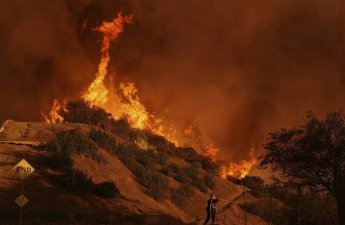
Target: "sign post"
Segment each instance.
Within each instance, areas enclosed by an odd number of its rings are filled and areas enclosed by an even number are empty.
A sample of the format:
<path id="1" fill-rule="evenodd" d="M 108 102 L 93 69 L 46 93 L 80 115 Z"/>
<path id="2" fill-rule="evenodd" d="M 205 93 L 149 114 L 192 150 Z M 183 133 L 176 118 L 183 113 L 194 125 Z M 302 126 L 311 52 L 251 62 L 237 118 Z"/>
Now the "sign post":
<path id="1" fill-rule="evenodd" d="M 19 197 L 16 198 L 15 202 L 20 208 L 19 225 L 22 225 L 22 211 L 24 206 L 29 202 L 28 198 L 24 195 L 24 179 L 35 171 L 35 169 L 24 159 L 23 159 L 15 165 L 12 170 L 13 170 L 16 175 L 20 178 L 21 182 L 21 192 L 19 196 Z"/>

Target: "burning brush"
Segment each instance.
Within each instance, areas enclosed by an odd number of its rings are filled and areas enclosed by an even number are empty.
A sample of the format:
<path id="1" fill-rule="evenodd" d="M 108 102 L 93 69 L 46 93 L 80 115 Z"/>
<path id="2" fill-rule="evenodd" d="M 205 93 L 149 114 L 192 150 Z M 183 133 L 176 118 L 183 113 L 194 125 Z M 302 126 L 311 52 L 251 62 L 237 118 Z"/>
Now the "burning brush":
<path id="1" fill-rule="evenodd" d="M 115 41 L 124 30 L 124 25 L 133 23 L 133 15 L 123 16 L 122 13 L 118 13 L 116 18 L 111 21 L 105 21 L 99 26 L 92 30 L 97 31 L 102 33 L 101 57 L 97 72 L 94 80 L 87 89 L 87 91 L 81 96 L 83 100 L 92 106 L 96 106 L 101 108 L 110 113 L 114 119 L 126 118 L 131 127 L 149 131 L 155 134 L 162 136 L 169 141 L 179 147 L 179 144 L 176 135 L 176 130 L 173 125 L 169 124 L 148 111 L 145 106 L 140 100 L 137 89 L 134 83 L 130 82 L 124 83 L 121 82 L 116 89 L 114 84 L 109 85 L 115 90 L 109 91 L 105 83 L 105 79 L 108 74 L 108 65 L 111 58 L 109 54 L 111 43 Z M 183 136 L 191 138 L 205 157 L 209 158 L 212 161 L 216 161 L 216 157 L 219 149 L 213 145 L 204 143 L 198 130 L 194 123 L 183 132 Z M 243 177 L 248 174 L 252 166 L 256 164 L 253 150 L 251 154 L 252 159 L 248 161 L 243 160 L 238 163 L 230 163 L 228 167 L 222 167 L 222 177 L 228 176 Z M 58 100 L 54 100 L 52 108 L 48 115 L 41 113 L 47 123 L 61 123 L 65 119 L 58 113 L 65 109 L 65 102 L 61 105 Z M 145 143 L 140 143 L 143 149 L 147 147 Z"/>

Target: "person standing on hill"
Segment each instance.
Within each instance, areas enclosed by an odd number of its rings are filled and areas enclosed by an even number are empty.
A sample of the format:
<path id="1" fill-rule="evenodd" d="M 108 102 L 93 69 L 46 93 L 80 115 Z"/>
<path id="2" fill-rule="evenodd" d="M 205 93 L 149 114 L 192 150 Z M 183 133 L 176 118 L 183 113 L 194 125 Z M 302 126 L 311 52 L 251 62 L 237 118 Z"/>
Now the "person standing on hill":
<path id="1" fill-rule="evenodd" d="M 208 201 L 207 208 L 206 206 L 207 218 L 205 220 L 204 225 L 205 225 L 210 221 L 208 220 L 212 219 L 212 225 L 214 225 L 216 214 L 216 209 L 215 204 L 221 199 L 216 198 L 216 197 L 215 193 L 211 193 L 211 197 Z"/>

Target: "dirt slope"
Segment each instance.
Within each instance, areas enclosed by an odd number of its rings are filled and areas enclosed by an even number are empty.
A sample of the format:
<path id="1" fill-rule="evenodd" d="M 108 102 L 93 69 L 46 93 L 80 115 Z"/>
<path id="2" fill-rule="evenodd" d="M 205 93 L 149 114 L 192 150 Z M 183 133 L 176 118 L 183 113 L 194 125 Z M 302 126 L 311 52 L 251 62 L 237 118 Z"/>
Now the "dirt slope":
<path id="1" fill-rule="evenodd" d="M 29 204 L 24 207 L 24 218 L 34 224 L 47 224 L 47 220 L 52 224 L 66 224 L 70 220 L 77 220 L 82 224 L 98 224 L 102 221 L 109 224 L 119 224 L 115 221 L 126 221 L 126 224 L 183 224 L 170 218 L 175 218 L 186 223 L 202 224 L 205 214 L 205 204 L 208 198 L 207 194 L 203 193 L 196 189 L 194 193 L 182 207 L 177 206 L 169 200 L 159 202 L 145 194 L 145 188 L 137 182 L 136 178 L 132 173 L 118 158 L 104 150 L 99 153 L 110 163 L 100 164 L 93 160 L 82 155 L 74 157 L 74 167 L 86 173 L 94 183 L 110 180 L 114 182 L 120 190 L 121 198 L 116 200 L 107 200 L 88 194 L 69 193 L 57 184 L 54 178 L 58 172 L 48 169 L 47 163 L 48 152 L 41 148 L 37 148 L 54 137 L 53 129 L 69 129 L 78 128 L 88 130 L 90 126 L 78 124 L 52 124 L 33 122 L 16 122 L 8 119 L 0 129 L 0 194 L 3 204 L 0 204 L 0 221 L 10 224 L 18 218 L 18 208 L 13 201 L 20 194 L 20 182 L 11 169 L 20 159 L 25 158 L 35 167 L 36 172 L 24 182 L 24 193 L 30 200 Z M 243 224 L 244 212 L 238 205 L 243 199 L 242 195 L 243 187 L 217 177 L 215 191 L 223 200 L 218 205 L 218 224 Z M 253 215 L 248 214 L 248 225 L 263 225 L 268 223 Z M 171 185 L 177 187 L 179 183 L 170 178 Z M 234 203 L 228 202 L 234 199 Z"/>

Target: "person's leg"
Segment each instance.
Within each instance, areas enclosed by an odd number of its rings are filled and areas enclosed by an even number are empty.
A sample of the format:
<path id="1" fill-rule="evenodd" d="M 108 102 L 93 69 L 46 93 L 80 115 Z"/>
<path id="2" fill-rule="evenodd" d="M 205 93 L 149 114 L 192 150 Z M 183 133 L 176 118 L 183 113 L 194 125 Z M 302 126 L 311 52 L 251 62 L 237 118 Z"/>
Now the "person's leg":
<path id="1" fill-rule="evenodd" d="M 207 218 L 205 220 L 204 225 L 206 225 L 210 219 L 211 217 L 210 213 L 208 211 L 207 214 Z"/>
<path id="2" fill-rule="evenodd" d="M 212 215 L 212 224 L 214 225 L 215 224 L 215 220 L 216 214 L 214 213 L 212 213 L 211 217 Z"/>

